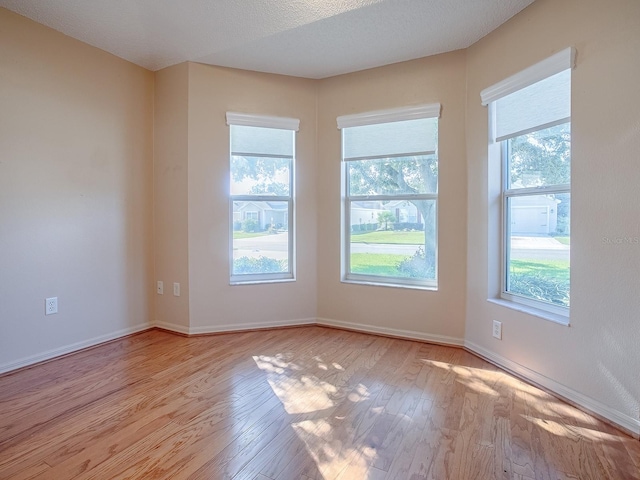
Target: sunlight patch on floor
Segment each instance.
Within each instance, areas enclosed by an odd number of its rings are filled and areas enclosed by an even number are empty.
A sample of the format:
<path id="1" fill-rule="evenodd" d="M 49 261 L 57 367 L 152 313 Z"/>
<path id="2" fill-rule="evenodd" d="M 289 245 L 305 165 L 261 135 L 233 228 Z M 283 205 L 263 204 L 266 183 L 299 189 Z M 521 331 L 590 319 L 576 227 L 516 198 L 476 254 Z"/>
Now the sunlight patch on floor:
<path id="1" fill-rule="evenodd" d="M 499 393 L 492 387 L 502 378 L 498 375 L 502 372 L 489 371 L 470 367 L 466 367 L 438 361 L 423 359 L 422 361 L 427 365 L 454 373 L 457 381 L 463 384 L 472 390 L 480 394 L 499 397 Z"/>
<path id="2" fill-rule="evenodd" d="M 372 461 L 376 458 L 376 449 L 363 440 L 359 425 L 344 423 L 345 417 L 336 412 L 336 403 L 334 399 L 346 397 L 350 403 L 358 403 L 370 400 L 370 390 L 361 383 L 345 392 L 340 392 L 337 387 L 310 374 L 302 374 L 301 371 L 309 371 L 308 366 L 300 366 L 289 360 L 283 355 L 269 356 L 253 356 L 254 363 L 266 374 L 267 382 L 282 404 L 288 414 L 301 416 L 303 420 L 292 422 L 291 426 L 299 439 L 303 442 L 307 451 L 323 478 L 367 478 Z M 336 363 L 324 363 L 320 357 L 315 357 L 313 366 L 323 371 L 333 370 L 344 371 L 343 367 Z M 384 413 L 384 407 L 376 407 L 368 410 L 366 423 L 371 427 L 377 417 Z M 369 428 L 365 428 L 364 435 L 368 432 Z"/>
<path id="3" fill-rule="evenodd" d="M 291 362 L 287 362 L 280 358 L 269 356 L 253 356 L 256 365 L 267 375 L 267 380 L 273 391 L 281 401 L 288 414 L 308 413 L 326 409 L 335 406 L 330 396 L 336 394 L 337 390 L 334 386 L 317 378 L 316 376 L 307 374 L 298 376 L 293 375 L 293 371 L 299 371 L 300 367 Z"/>

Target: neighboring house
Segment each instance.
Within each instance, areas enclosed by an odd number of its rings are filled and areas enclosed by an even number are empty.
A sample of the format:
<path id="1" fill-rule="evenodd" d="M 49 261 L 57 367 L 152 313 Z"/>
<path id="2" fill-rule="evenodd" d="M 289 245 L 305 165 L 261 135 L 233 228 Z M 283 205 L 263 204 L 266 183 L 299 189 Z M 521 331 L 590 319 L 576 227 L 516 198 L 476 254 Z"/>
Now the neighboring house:
<path id="1" fill-rule="evenodd" d="M 240 201 L 233 204 L 234 209 L 233 216 L 234 223 L 241 223 L 248 219 L 256 220 L 261 230 L 268 229 L 272 225 L 279 229 L 288 229 L 288 215 L 286 202 L 260 202 Z"/>
<path id="2" fill-rule="evenodd" d="M 422 216 L 416 207 L 413 203 L 405 200 L 399 200 L 387 203 L 384 208 L 389 211 L 392 212 L 395 218 L 397 223 L 422 223 Z"/>
<path id="3" fill-rule="evenodd" d="M 558 200 L 545 196 L 524 196 L 512 198 L 512 207 L 511 230 L 512 234 L 531 235 L 547 235 L 553 233 L 557 230 L 557 212 Z M 372 223 L 378 224 L 378 214 L 385 211 L 391 212 L 395 218 L 395 222 L 402 223 L 423 223 L 422 216 L 414 204 L 405 200 L 384 203 L 380 202 L 353 202 L 351 210 L 351 226 Z"/>
<path id="4" fill-rule="evenodd" d="M 378 214 L 385 211 L 385 209 L 381 202 L 374 201 L 364 202 L 353 201 L 351 205 L 350 216 L 350 222 L 353 230 L 353 226 L 367 224 L 378 224 Z"/>
<path id="5" fill-rule="evenodd" d="M 527 196 L 515 197 L 511 199 L 511 234 L 534 235 L 547 235 L 557 230 L 557 208 L 559 201 L 553 198 L 541 195 L 539 196 Z"/>
<path id="6" fill-rule="evenodd" d="M 399 200 L 385 203 L 376 201 L 362 202 L 353 202 L 351 206 L 350 219 L 352 227 L 356 225 L 378 223 L 378 214 L 387 211 L 391 212 L 394 216 L 396 222 L 403 223 L 422 223 L 422 216 L 413 203 L 405 200 Z"/>

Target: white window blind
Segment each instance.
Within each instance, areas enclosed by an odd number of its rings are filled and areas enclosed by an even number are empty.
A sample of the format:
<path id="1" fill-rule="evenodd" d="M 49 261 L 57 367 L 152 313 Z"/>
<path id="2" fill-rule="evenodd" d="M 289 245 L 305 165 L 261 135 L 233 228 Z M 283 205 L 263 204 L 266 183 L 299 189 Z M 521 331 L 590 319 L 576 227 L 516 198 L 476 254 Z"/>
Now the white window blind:
<path id="1" fill-rule="evenodd" d="M 482 105 L 492 104 L 493 115 L 491 125 L 491 135 L 494 141 L 500 141 L 570 121 L 571 113 L 571 70 L 575 65 L 576 51 L 574 47 L 569 47 L 483 90 L 480 94 Z"/>
<path id="2" fill-rule="evenodd" d="M 292 158 L 294 154 L 293 132 L 298 131 L 300 119 L 232 112 L 226 112 L 226 123 L 231 126 L 231 155 L 272 156 L 277 157 Z"/>
<path id="3" fill-rule="evenodd" d="M 497 142 L 569 121 L 571 116 L 571 70 L 566 70 L 498 99 L 495 103 L 496 120 L 495 127 L 495 136 Z"/>
<path id="4" fill-rule="evenodd" d="M 338 128 L 343 130 L 343 160 L 350 160 L 417 155 L 427 155 L 434 154 L 437 149 L 437 119 L 440 113 L 440 103 L 435 103 L 342 116 L 337 119 Z"/>
<path id="5" fill-rule="evenodd" d="M 244 155 L 253 156 L 266 155 L 287 158 L 293 158 L 293 153 L 294 143 L 291 138 L 295 133 L 291 130 L 247 126 L 231 125 L 231 151 L 232 155 Z"/>
<path id="6" fill-rule="evenodd" d="M 393 156 L 425 155 L 434 154 L 436 150 L 437 126 L 437 120 L 433 118 L 409 120 L 382 124 L 353 127 L 343 129 L 344 141 L 344 159 L 349 160 Z"/>

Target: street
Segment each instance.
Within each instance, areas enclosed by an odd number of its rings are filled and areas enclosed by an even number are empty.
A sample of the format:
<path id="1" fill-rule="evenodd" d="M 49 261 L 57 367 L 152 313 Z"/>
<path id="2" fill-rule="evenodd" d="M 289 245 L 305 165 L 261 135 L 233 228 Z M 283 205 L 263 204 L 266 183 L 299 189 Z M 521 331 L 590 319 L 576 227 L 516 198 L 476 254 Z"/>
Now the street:
<path id="1" fill-rule="evenodd" d="M 512 236 L 511 241 L 511 258 L 518 260 L 569 260 L 570 254 L 570 246 L 562 244 L 552 237 L 520 237 Z M 256 237 L 234 240 L 234 260 L 245 256 L 255 258 L 263 256 L 280 260 L 288 257 L 288 234 L 286 233 L 270 234 Z M 393 254 L 412 256 L 421 245 L 384 244 L 364 243 L 351 243 L 351 253 Z"/>

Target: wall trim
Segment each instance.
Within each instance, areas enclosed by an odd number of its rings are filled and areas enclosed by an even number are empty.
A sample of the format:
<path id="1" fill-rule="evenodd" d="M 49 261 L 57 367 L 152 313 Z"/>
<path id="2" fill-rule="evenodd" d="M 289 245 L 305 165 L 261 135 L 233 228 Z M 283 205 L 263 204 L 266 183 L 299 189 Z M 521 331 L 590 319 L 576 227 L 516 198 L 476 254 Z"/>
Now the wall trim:
<path id="1" fill-rule="evenodd" d="M 464 340 L 461 338 L 419 332 L 410 330 L 406 330 L 384 327 L 377 327 L 369 325 L 335 320 L 326 318 L 317 318 L 317 325 L 322 326 L 338 328 L 353 331 L 374 334 L 403 339 L 424 341 L 429 343 L 460 347 L 464 347 Z"/>
<path id="2" fill-rule="evenodd" d="M 403 107 L 345 115 L 337 117 L 337 125 L 338 129 L 351 127 L 410 120 L 429 118 L 440 118 L 441 103 L 434 103 L 432 104 L 427 104 Z"/>
<path id="3" fill-rule="evenodd" d="M 295 118 L 282 117 L 233 112 L 226 112 L 226 121 L 227 125 L 249 126 L 258 127 L 282 129 L 297 131 L 299 131 L 300 120 Z"/>
<path id="4" fill-rule="evenodd" d="M 464 341 L 464 348 L 510 373 L 557 396 L 562 400 L 579 408 L 621 429 L 635 438 L 640 438 L 640 420 L 623 413 L 604 404 L 531 369 L 469 341 Z"/>
<path id="5" fill-rule="evenodd" d="M 136 326 L 118 330 L 111 333 L 95 337 L 89 339 L 46 351 L 44 352 L 0 365 L 0 374 L 8 373 L 23 368 L 28 367 L 54 359 L 108 342 L 124 337 L 144 331 L 152 329 L 153 323 L 144 323 Z"/>
<path id="6" fill-rule="evenodd" d="M 153 326 L 162 330 L 166 330 L 173 333 L 177 333 L 183 335 L 190 335 L 189 331 L 189 327 L 172 323 L 166 322 L 157 321 L 153 323 Z"/>
<path id="7" fill-rule="evenodd" d="M 501 81 L 493 85 L 482 90 L 480 94 L 482 106 L 487 106 L 488 104 L 544 79 L 568 69 L 573 69 L 575 65 L 576 51 L 575 47 L 568 47 L 545 59 L 520 71 Z"/>
<path id="8" fill-rule="evenodd" d="M 307 318 L 305 319 L 298 319 L 279 321 L 275 321 L 227 324 L 223 325 L 190 327 L 164 322 L 156 322 L 154 326 L 161 329 L 189 336 L 240 332 L 279 328 L 309 326 L 317 324 L 316 318 Z"/>

